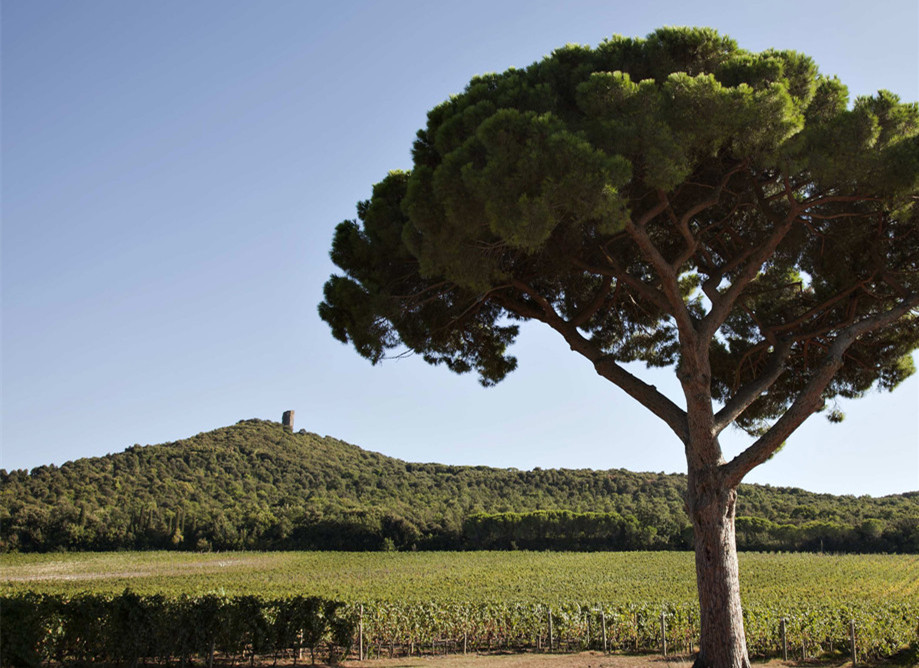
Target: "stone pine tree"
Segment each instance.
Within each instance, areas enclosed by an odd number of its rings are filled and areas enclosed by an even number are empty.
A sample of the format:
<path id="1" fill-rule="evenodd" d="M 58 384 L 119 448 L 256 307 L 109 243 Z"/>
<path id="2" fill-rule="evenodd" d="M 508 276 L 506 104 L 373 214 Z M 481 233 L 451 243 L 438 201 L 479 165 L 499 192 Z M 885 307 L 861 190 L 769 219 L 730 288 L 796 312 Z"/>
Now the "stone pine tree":
<path id="1" fill-rule="evenodd" d="M 711 29 L 665 28 L 642 39 L 615 37 L 594 48 L 568 45 L 525 69 L 474 77 L 462 93 L 431 110 L 413 148 L 413 169 L 388 174 L 357 207 L 359 221 L 344 221 L 336 229 L 330 256 L 344 272 L 329 279 L 319 311 L 335 336 L 375 363 L 393 349 L 409 349 L 458 373 L 473 371 L 489 386 L 513 371 L 517 361 L 507 353 L 522 320 L 538 321 L 551 328 L 601 375 L 664 421 L 684 447 L 688 470 L 687 509 L 693 525 L 701 622 L 699 666 L 749 666 L 741 610 L 734 527 L 736 489 L 747 472 L 770 457 L 808 416 L 820 411 L 839 421 L 833 399 L 859 397 L 873 387 L 890 390 L 913 372 L 911 352 L 919 346 L 919 109 L 884 91 L 849 102 L 845 85 L 820 73 L 810 58 L 792 51 L 747 52 Z M 632 361 L 674 369 L 684 396 L 675 403 L 624 365 Z M 733 424 L 752 435 L 750 446 L 728 462 L 719 445 L 719 434 Z"/>

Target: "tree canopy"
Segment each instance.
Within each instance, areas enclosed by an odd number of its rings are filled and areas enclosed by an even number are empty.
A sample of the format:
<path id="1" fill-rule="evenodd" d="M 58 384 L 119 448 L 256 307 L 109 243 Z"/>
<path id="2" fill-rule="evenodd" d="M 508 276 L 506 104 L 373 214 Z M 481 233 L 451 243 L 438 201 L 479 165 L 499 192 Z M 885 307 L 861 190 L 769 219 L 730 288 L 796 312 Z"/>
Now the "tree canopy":
<path id="1" fill-rule="evenodd" d="M 571 44 L 524 69 L 475 77 L 463 92 L 431 110 L 414 146 L 412 171 L 390 173 L 358 207 L 358 221 L 345 221 L 336 230 L 331 257 L 346 274 L 329 280 L 320 312 L 338 339 L 352 342 L 359 353 L 375 362 L 402 345 L 458 372 L 476 371 L 485 385 L 498 382 L 517 365 L 508 352 L 522 318 L 547 321 L 608 375 L 623 375 L 620 363 L 640 360 L 654 366 L 675 365 L 680 359 L 679 328 L 697 325 L 710 335 L 712 398 L 728 405 L 726 415 L 753 433 L 785 412 L 818 372 L 835 334 L 894 311 L 900 317 L 916 304 L 919 252 L 916 195 L 919 184 L 919 111 L 886 91 L 848 103 L 847 89 L 837 79 L 821 75 L 811 59 L 793 51 L 749 52 L 709 29 L 661 29 L 645 39 L 614 37 L 593 49 Z M 822 398 L 859 396 L 874 384 L 890 389 L 914 371 L 910 353 L 919 343 L 913 315 L 851 344 Z M 729 405 L 756 389 L 779 367 L 785 372 L 741 412 Z M 659 396 L 657 410 L 672 424 L 672 408 Z"/>

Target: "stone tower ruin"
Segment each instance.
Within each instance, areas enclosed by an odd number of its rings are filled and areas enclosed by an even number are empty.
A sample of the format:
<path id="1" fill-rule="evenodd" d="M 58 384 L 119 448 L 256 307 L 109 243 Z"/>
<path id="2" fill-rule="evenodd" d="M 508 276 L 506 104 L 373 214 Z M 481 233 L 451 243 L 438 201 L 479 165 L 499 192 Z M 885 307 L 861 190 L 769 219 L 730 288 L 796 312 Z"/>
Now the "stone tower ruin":
<path id="1" fill-rule="evenodd" d="M 293 431 L 294 421 L 294 410 L 288 410 L 283 413 L 282 418 L 282 426 L 289 431 Z"/>

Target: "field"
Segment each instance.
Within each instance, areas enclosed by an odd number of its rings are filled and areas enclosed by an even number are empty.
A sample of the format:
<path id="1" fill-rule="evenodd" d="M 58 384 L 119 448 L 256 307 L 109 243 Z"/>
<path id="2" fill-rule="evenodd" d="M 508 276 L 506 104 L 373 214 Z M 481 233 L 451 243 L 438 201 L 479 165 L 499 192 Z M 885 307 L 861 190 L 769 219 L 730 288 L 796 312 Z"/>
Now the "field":
<path id="1" fill-rule="evenodd" d="M 453 603 L 501 602 L 535 604 L 646 602 L 680 604 L 696 602 L 693 554 L 685 552 L 558 553 L 552 552 L 230 552 L 226 553 L 116 552 L 108 553 L 9 554 L 0 556 L 0 593 L 30 590 L 49 593 L 97 592 L 118 593 L 129 587 L 138 594 L 191 595 L 219 592 L 228 595 L 254 594 L 263 596 L 314 595 L 354 602 Z M 746 604 L 810 602 L 814 604 L 865 603 L 907 603 L 919 600 L 919 555 L 844 555 L 740 553 L 742 593 Z"/>
<path id="2" fill-rule="evenodd" d="M 693 554 L 677 552 L 581 553 L 516 552 L 420 553 L 248 552 L 209 554 L 151 552 L 5 555 L 0 558 L 0 593 L 8 596 L 27 591 L 74 596 L 83 591 L 115 596 L 128 588 L 139 595 L 214 597 L 231 602 L 235 597 L 252 596 L 264 602 L 266 619 L 271 619 L 276 601 L 294 596 L 316 596 L 343 601 L 362 620 L 365 647 L 375 656 L 422 651 L 437 653 L 461 651 L 467 643 L 471 649 L 562 649 L 575 651 L 605 646 L 611 650 L 653 651 L 660 646 L 662 612 L 671 651 L 690 651 L 698 631 Z M 919 555 L 876 555 L 850 556 L 744 553 L 739 556 L 748 642 L 753 656 L 774 656 L 780 651 L 782 619 L 792 655 L 804 658 L 847 651 L 851 621 L 855 620 L 860 654 L 869 657 L 889 656 L 909 645 L 919 646 Z"/>

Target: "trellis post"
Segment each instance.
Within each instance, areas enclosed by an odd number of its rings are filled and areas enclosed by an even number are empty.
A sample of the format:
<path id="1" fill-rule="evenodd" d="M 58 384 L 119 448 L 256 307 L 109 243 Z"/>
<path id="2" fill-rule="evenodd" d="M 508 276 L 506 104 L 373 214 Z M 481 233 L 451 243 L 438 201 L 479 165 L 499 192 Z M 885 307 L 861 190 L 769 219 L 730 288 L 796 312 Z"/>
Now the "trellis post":
<path id="1" fill-rule="evenodd" d="M 850 621 L 850 636 L 851 656 L 853 667 L 857 664 L 856 634 L 856 628 L 855 621 L 854 619 Z"/>
<path id="2" fill-rule="evenodd" d="M 786 661 L 788 660 L 787 633 L 786 619 L 783 617 L 780 622 L 780 631 L 782 640 L 783 656 L 783 660 Z"/>
<path id="3" fill-rule="evenodd" d="M 666 626 L 666 612 L 662 611 L 660 618 L 661 638 L 662 654 L 665 658 L 667 655 Z"/>
<path id="4" fill-rule="evenodd" d="M 606 622 L 605 611 L 601 611 L 602 636 L 603 644 L 603 649 L 604 653 L 608 653 L 607 630 L 606 626 Z"/>
<path id="5" fill-rule="evenodd" d="M 362 604 L 359 607 L 359 660 L 362 661 L 364 660 L 364 624 L 363 620 L 364 614 L 364 608 Z"/>

